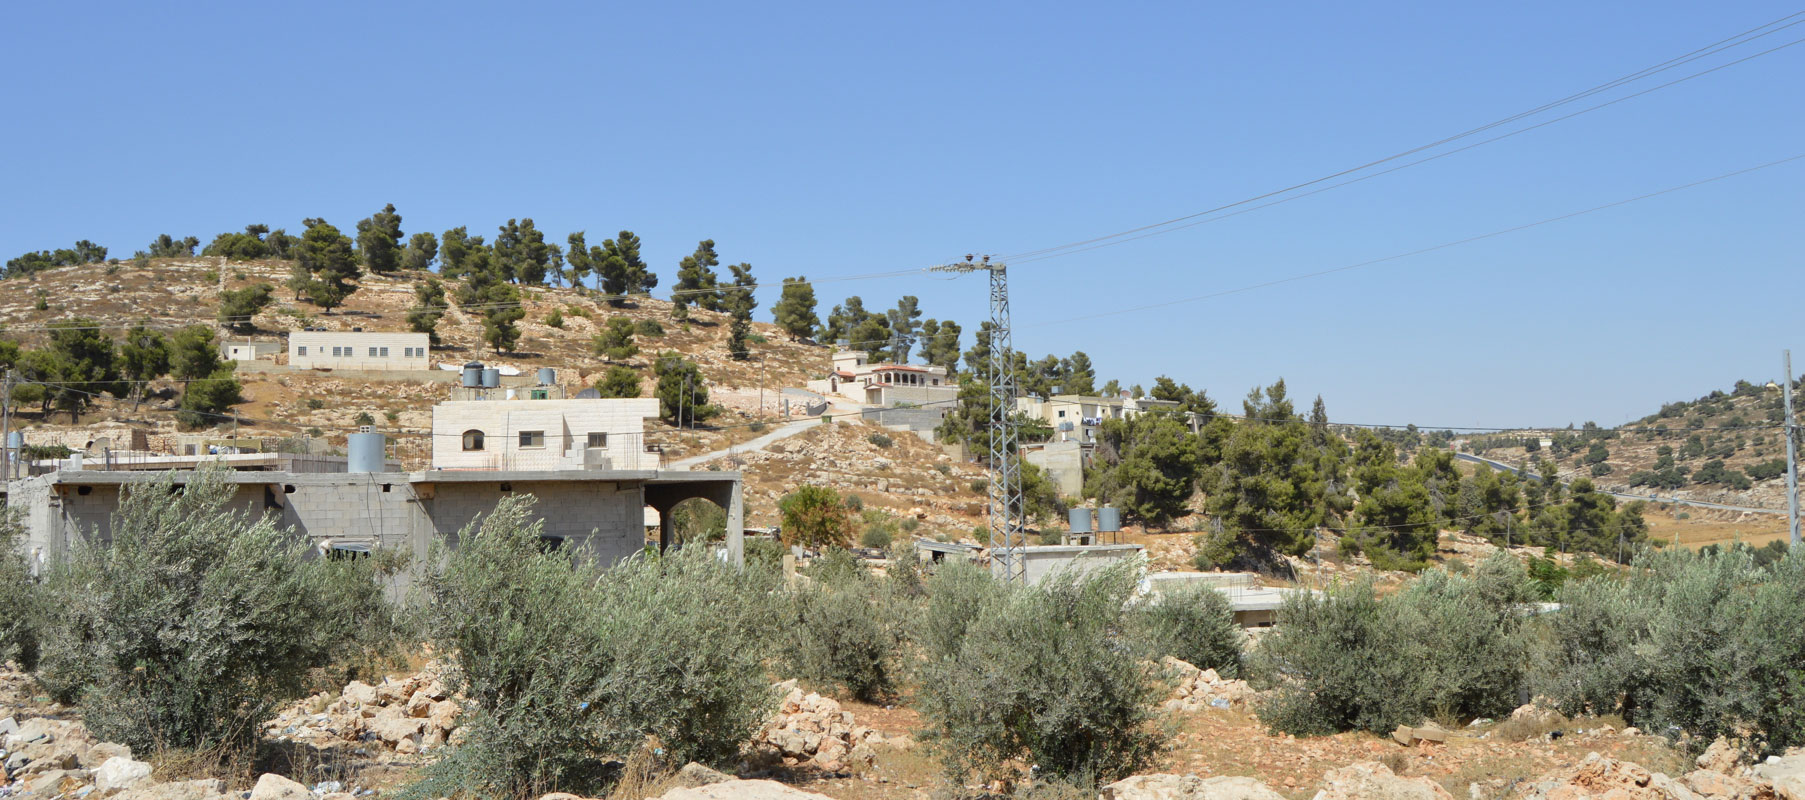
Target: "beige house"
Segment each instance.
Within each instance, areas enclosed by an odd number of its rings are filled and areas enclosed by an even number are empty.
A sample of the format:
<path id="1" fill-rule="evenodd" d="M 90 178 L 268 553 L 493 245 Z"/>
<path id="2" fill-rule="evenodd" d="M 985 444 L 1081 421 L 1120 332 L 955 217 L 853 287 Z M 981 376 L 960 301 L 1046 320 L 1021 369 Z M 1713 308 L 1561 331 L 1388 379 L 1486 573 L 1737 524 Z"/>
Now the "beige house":
<path id="1" fill-rule="evenodd" d="M 434 406 L 432 464 L 433 470 L 500 470 L 533 471 L 598 470 L 655 470 L 660 467 L 658 455 L 645 452 L 644 419 L 658 416 L 659 402 L 652 398 L 625 399 L 516 399 L 451 401 Z"/>
<path id="2" fill-rule="evenodd" d="M 1127 419 L 1145 411 L 1160 409 L 1175 410 L 1181 405 L 1177 401 L 1159 400 L 1148 397 L 1136 398 L 1126 391 L 1115 397 L 1068 395 L 1056 395 L 1048 398 L 1022 397 L 1017 398 L 1017 410 L 1029 417 L 1045 421 L 1054 431 L 1052 442 L 1074 441 L 1086 446 L 1095 444 L 1097 431 L 1106 419 Z"/>
<path id="3" fill-rule="evenodd" d="M 298 369 L 426 370 L 431 368 L 429 334 L 406 332 L 367 332 L 355 329 L 351 331 L 308 330 L 291 332 L 288 342 L 288 365 Z"/>
<path id="4" fill-rule="evenodd" d="M 870 407 L 889 408 L 904 405 L 933 407 L 948 406 L 957 399 L 958 389 L 956 382 L 951 380 L 945 367 L 929 365 L 915 365 L 884 363 L 869 363 L 867 354 L 861 351 L 840 351 L 833 354 L 833 371 L 825 380 L 810 381 L 807 388 L 822 394 L 839 396 Z"/>

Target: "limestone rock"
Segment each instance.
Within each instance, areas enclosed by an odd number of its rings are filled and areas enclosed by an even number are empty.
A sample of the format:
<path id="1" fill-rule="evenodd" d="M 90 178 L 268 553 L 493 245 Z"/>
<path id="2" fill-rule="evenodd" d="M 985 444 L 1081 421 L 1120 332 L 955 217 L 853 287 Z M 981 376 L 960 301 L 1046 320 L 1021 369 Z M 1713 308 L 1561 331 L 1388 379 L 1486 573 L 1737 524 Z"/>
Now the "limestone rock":
<path id="1" fill-rule="evenodd" d="M 127 756 L 115 756 L 108 759 L 93 771 L 92 775 L 97 795 L 104 797 L 149 781 L 152 770 L 151 765 L 145 762 L 133 760 Z"/>
<path id="2" fill-rule="evenodd" d="M 1314 800 L 1452 800 L 1452 796 L 1438 784 L 1426 778 L 1406 778 L 1395 775 L 1384 763 L 1360 762 L 1326 772 L 1324 776 L 1324 786 L 1315 796 Z"/>
<path id="3" fill-rule="evenodd" d="M 698 787 L 686 787 L 674 789 L 661 796 L 658 800 L 832 800 L 825 795 L 804 791 L 771 780 L 747 780 L 735 779 Z"/>
<path id="4" fill-rule="evenodd" d="M 1589 754 L 1578 766 L 1551 774 L 1531 787 L 1526 795 L 1533 800 L 1582 800 L 1593 797 L 1608 797 L 1614 800 L 1697 800 L 1700 796 L 1684 783 L 1631 762 L 1613 759 L 1595 752 Z"/>
<path id="5" fill-rule="evenodd" d="M 1217 776 L 1205 779 L 1193 775 L 1151 774 L 1131 777 L 1103 787 L 1100 793 L 1101 800 L 1283 800 L 1282 796 L 1258 780 L 1248 777 Z"/>
<path id="6" fill-rule="evenodd" d="M 1695 761 L 1697 768 L 1726 774 L 1732 771 L 1742 759 L 1741 752 L 1720 734 Z"/>
<path id="7" fill-rule="evenodd" d="M 675 779 L 679 786 L 693 788 L 734 780 L 731 776 L 696 762 L 689 762 L 676 773 Z"/>
<path id="8" fill-rule="evenodd" d="M 196 780 L 160 783 L 144 783 L 113 796 L 112 800 L 215 800 L 225 794 L 225 784 L 219 779 L 201 779 Z"/>
<path id="9" fill-rule="evenodd" d="M 344 687 L 342 694 L 345 700 L 358 704 L 369 705 L 378 703 L 376 688 L 361 681 L 354 681 Z"/>
<path id="10" fill-rule="evenodd" d="M 271 773 L 265 773 L 258 779 L 251 792 L 249 800 L 312 800 L 312 792 L 307 786 L 282 776 Z"/>

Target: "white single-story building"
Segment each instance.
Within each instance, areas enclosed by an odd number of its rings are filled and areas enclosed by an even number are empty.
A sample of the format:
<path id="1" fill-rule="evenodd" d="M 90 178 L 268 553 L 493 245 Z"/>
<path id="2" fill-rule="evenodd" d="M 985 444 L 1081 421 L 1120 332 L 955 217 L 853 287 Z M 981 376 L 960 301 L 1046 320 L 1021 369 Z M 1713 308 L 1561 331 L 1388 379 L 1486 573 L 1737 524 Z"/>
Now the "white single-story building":
<path id="1" fill-rule="evenodd" d="M 282 345 L 278 342 L 238 340 L 228 340 L 220 343 L 220 354 L 223 359 L 231 361 L 254 361 L 261 358 L 272 357 L 282 351 Z"/>
<path id="2" fill-rule="evenodd" d="M 426 333 L 306 330 L 291 332 L 288 341 L 288 365 L 301 369 L 425 370 L 430 369 L 430 336 Z"/>

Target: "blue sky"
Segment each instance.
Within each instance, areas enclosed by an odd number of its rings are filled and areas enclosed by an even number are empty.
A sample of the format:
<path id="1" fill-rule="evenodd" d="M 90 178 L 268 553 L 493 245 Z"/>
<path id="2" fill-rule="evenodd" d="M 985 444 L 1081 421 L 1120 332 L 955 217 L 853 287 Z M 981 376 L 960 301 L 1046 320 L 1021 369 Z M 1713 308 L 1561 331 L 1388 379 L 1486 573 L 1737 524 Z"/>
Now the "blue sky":
<path id="1" fill-rule="evenodd" d="M 568 231 L 636 231 L 667 288 L 679 259 L 703 237 L 774 285 L 779 276 L 829 278 L 926 266 L 971 252 L 1020 253 L 1176 217 L 1319 177 L 1526 110 L 1800 10 L 1779 3 L 1259 4 L 513 4 L 9 4 L 0 15 L 0 95 L 10 113 L 0 133 L 0 254 L 58 247 L 89 237 L 125 257 L 162 232 L 203 238 L 257 221 L 298 231 L 302 217 L 321 216 L 345 228 L 392 201 L 410 232 L 466 225 L 489 234 L 508 217 L 532 217 L 560 243 Z M 1197 227 L 1010 269 L 1017 345 L 1032 356 L 1086 350 L 1104 377 L 1146 383 L 1163 372 L 1230 402 L 1281 375 L 1304 398 L 1321 393 L 1336 420 L 1442 426 L 1616 423 L 1744 378 L 1777 378 L 1781 347 L 1804 349 L 1797 278 L 1805 248 L 1805 160 L 1507 236 L 1300 282 L 1147 312 L 1073 321 L 1074 317 L 1239 287 L 1429 247 L 1805 153 L 1805 44 L 1543 128 L 1369 181 Z M 850 293 L 879 308 L 914 293 L 928 314 L 974 327 L 987 313 L 982 279 L 913 276 L 819 284 L 822 313 Z M 1597 103 L 1804 37 L 1804 25 L 1599 97 Z M 765 320 L 776 291 L 760 293 Z"/>

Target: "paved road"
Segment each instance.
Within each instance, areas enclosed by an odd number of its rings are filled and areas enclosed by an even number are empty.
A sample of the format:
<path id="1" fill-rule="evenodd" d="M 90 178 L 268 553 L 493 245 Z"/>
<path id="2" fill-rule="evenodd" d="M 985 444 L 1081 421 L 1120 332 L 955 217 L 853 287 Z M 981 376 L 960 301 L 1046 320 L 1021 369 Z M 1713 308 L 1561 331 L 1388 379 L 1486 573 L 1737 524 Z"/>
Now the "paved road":
<path id="1" fill-rule="evenodd" d="M 1600 492 L 1622 499 L 1674 504 L 1713 509 L 1752 513 L 1783 515 L 1788 512 L 1782 510 L 1748 507 L 1684 499 L 1670 496 L 1664 498 L 1654 494 L 1647 495 L 1606 491 L 1601 489 Z M 1507 464 L 1478 456 L 1464 453 L 1455 453 L 1457 459 L 1474 463 L 1484 463 L 1494 468 L 1516 473 L 1530 480 L 1541 480 L 1540 475 L 1521 471 Z"/>

